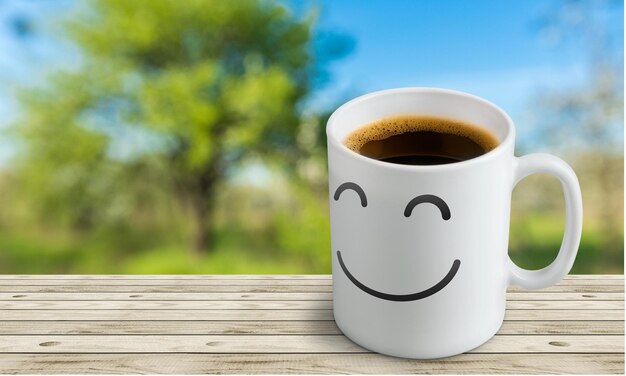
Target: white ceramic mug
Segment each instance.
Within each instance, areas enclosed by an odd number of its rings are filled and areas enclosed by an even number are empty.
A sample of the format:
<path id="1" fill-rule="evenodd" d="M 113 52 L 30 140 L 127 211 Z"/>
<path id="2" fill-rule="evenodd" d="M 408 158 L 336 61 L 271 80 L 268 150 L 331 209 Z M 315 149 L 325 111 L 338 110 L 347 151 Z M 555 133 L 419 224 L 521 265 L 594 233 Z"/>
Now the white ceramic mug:
<path id="1" fill-rule="evenodd" d="M 582 202 L 580 188 L 575 174 L 565 162 L 549 154 L 531 154 L 518 158 L 514 156 L 515 129 L 512 120 L 504 111 L 484 99 L 457 91 L 429 88 L 404 88 L 381 91 L 359 97 L 343 105 L 333 113 L 327 124 L 332 256 L 334 318 L 341 331 L 357 344 L 380 353 L 403 357 L 427 359 L 455 355 L 479 346 L 488 340 L 499 330 L 504 318 L 507 286 L 513 284 L 532 289 L 546 287 L 558 282 L 570 271 L 576 256 L 582 228 Z M 430 114 L 463 120 L 482 126 L 496 135 L 500 142 L 496 148 L 476 158 L 445 165 L 400 165 L 371 159 L 348 149 L 342 142 L 350 132 L 372 121 L 389 116 L 406 114 Z M 525 270 L 515 265 L 507 255 L 511 194 L 516 182 L 533 173 L 548 173 L 560 179 L 565 198 L 566 220 L 564 237 L 558 256 L 549 266 L 535 271 Z"/>

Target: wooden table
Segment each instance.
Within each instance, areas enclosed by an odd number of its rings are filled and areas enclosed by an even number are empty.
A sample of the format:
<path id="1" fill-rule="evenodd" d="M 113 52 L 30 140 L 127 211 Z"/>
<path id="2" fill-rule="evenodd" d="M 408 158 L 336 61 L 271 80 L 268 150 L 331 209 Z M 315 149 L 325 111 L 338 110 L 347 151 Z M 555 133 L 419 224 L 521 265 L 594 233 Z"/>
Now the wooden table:
<path id="1" fill-rule="evenodd" d="M 465 354 L 441 360 L 421 361 L 389 357 L 370 352 L 354 344 L 339 332 L 333 321 L 331 277 L 326 275 L 1 275 L 0 280 L 0 373 L 9 373 L 366 373 L 624 373 L 624 279 L 622 275 L 571 275 L 556 286 L 532 292 L 515 288 L 509 289 L 506 319 L 498 335 L 484 345 Z"/>

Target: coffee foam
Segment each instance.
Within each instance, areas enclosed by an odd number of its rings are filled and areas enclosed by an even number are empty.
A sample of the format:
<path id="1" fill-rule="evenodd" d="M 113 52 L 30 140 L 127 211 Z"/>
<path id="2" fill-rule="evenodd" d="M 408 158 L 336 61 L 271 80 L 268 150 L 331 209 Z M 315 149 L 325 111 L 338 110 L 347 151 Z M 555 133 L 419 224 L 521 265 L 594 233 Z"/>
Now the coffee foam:
<path id="1" fill-rule="evenodd" d="M 386 117 L 367 124 L 351 132 L 343 141 L 348 148 L 358 153 L 361 148 L 368 142 L 381 140 L 404 133 L 425 131 L 452 134 L 469 138 L 487 151 L 494 149 L 499 143 L 498 138 L 491 132 L 477 125 L 467 122 L 455 119 L 428 115 L 401 115 L 403 116 Z"/>

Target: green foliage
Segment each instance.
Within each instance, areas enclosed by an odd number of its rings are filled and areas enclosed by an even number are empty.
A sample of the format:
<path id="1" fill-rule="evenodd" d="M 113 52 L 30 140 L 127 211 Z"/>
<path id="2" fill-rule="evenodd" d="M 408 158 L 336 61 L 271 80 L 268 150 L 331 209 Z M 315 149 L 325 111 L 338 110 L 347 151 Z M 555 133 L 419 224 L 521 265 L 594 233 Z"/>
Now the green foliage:
<path id="1" fill-rule="evenodd" d="M 552 213 L 542 215 L 528 214 L 522 217 L 512 217 L 509 255 L 521 267 L 532 269 L 540 269 L 551 263 L 555 258 L 560 248 L 564 226 L 564 219 L 563 215 L 558 216 Z M 596 273 L 604 274 L 623 273 L 624 257 L 623 240 L 623 232 L 608 232 L 596 223 L 585 223 L 577 257 L 571 272 L 577 274 L 581 273 L 585 274 Z"/>
<path id="2" fill-rule="evenodd" d="M 330 239 L 330 232 L 328 202 L 326 195 L 323 195 L 323 199 L 306 187 L 292 186 L 293 190 L 292 196 L 294 200 L 290 205 L 276 211 L 274 228 L 275 228 L 277 244 L 287 255 L 295 255 L 311 260 L 311 272 L 318 273 L 329 273 L 331 264 Z"/>
<path id="3" fill-rule="evenodd" d="M 66 35 L 76 43 L 82 53 L 82 63 L 76 71 L 56 73 L 44 86 L 22 92 L 23 117 L 13 129 L 25 146 L 14 171 L 27 196 L 47 221 L 89 231 L 94 227 L 130 219 L 140 210 L 152 207 L 176 205 L 192 219 L 194 246 L 199 252 L 211 246 L 216 187 L 247 158 L 258 156 L 279 161 L 294 161 L 298 154 L 296 139 L 300 115 L 298 106 L 308 93 L 321 63 L 314 60 L 312 44 L 313 17 L 297 20 L 286 7 L 275 2 L 246 0 L 236 2 L 155 0 L 147 1 L 98 0 L 89 2 L 80 17 L 73 17 L 66 22 Z M 111 216 L 112 208 L 123 207 Z M 129 147 L 132 137 L 139 141 Z"/>
<path id="4" fill-rule="evenodd" d="M 115 105 L 122 120 L 165 136 L 169 146 L 160 150 L 176 161 L 175 169 L 202 174 L 211 164 L 220 164 L 221 169 L 229 168 L 229 161 L 253 150 L 283 151 L 292 144 L 298 117 L 296 105 L 308 92 L 312 59 L 309 43 L 311 36 L 312 20 L 296 20 L 284 6 L 272 2 L 250 1 L 227 2 L 217 1 L 186 1 L 184 5 L 172 0 L 149 1 L 96 1 L 87 20 L 69 23 L 69 33 L 85 52 L 90 75 L 104 66 L 116 66 L 116 70 L 107 72 L 107 80 L 113 81 L 114 99 L 126 101 Z M 98 100 L 112 103 L 112 97 L 99 96 Z"/>

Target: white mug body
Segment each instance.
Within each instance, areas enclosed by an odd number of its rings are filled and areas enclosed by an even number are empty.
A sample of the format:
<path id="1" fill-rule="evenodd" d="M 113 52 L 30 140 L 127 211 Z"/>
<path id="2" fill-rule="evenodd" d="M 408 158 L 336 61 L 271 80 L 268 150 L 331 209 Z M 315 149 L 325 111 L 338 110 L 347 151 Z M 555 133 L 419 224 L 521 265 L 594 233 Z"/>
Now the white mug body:
<path id="1" fill-rule="evenodd" d="M 380 353 L 402 357 L 425 359 L 455 355 L 479 346 L 495 334 L 503 322 L 509 273 L 508 242 L 511 192 L 514 185 L 514 126 L 508 115 L 492 103 L 471 95 L 449 90 L 426 88 L 408 88 L 382 91 L 357 98 L 340 107 L 330 118 L 327 126 L 332 258 L 334 319 L 341 331 L 357 344 Z M 367 158 L 347 148 L 343 142 L 348 134 L 372 121 L 389 116 L 427 114 L 463 120 L 483 127 L 499 138 L 499 146 L 476 158 L 456 163 L 432 166 L 399 165 Z"/>

